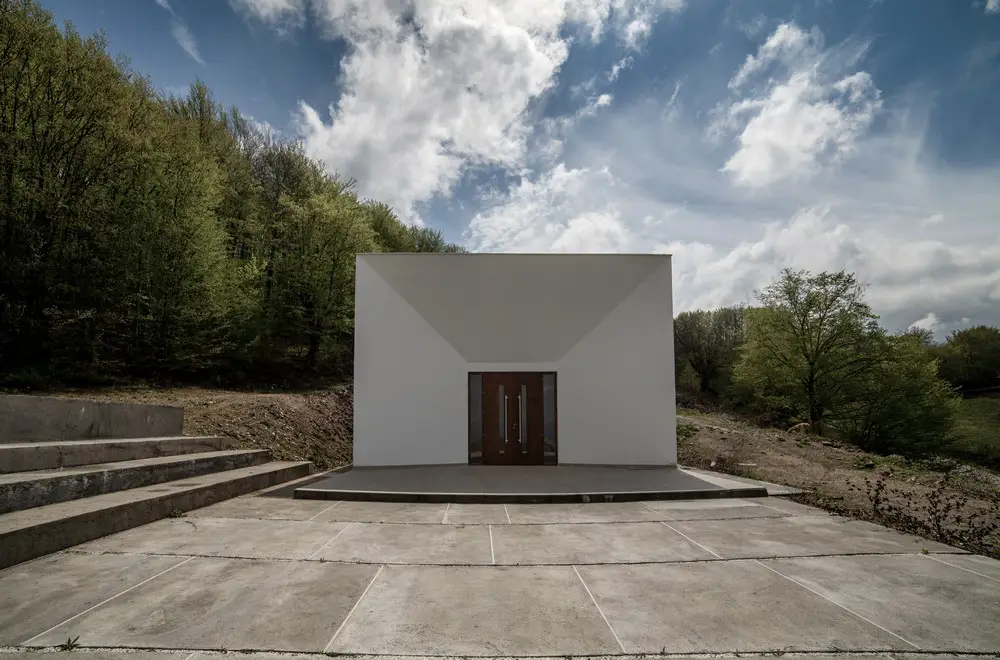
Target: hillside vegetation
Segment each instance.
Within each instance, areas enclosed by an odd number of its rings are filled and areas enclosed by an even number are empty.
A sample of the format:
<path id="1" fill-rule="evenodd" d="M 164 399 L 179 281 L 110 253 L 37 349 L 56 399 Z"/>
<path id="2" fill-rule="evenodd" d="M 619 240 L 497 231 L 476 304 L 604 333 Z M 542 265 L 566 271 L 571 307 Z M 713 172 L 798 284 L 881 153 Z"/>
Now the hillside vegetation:
<path id="1" fill-rule="evenodd" d="M 457 251 L 434 230 L 407 226 L 384 203 L 358 198 L 353 182 L 334 176 L 306 155 L 298 142 L 279 139 L 234 108 L 224 109 L 202 83 L 194 82 L 185 98 L 164 97 L 123 61 L 111 58 L 104 36 L 81 37 L 69 24 L 61 31 L 34 0 L 0 0 L 0 375 L 8 384 L 45 385 L 54 382 L 100 382 L 128 377 L 199 378 L 220 382 L 305 380 L 344 373 L 351 363 L 354 257 L 357 252 L 400 251 Z"/>
<path id="2" fill-rule="evenodd" d="M 865 288 L 851 272 L 821 273 L 787 270 L 760 293 L 757 306 L 683 312 L 675 320 L 676 368 L 679 398 L 685 404 L 698 408 L 726 411 L 761 426 L 795 430 L 846 442 L 873 453 L 913 456 L 943 454 L 1000 468 L 1000 344 L 1000 328 L 980 326 L 954 332 L 943 342 L 937 344 L 929 332 L 915 328 L 894 335 L 884 328 L 866 301 Z"/>

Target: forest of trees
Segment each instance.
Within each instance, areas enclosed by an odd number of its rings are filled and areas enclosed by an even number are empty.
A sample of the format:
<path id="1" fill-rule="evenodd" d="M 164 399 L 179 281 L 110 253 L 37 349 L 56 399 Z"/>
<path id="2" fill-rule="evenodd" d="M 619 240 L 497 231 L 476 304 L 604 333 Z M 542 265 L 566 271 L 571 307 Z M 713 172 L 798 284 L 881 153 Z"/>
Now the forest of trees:
<path id="1" fill-rule="evenodd" d="M 915 328 L 894 335 L 884 330 L 865 299 L 865 286 L 852 274 L 785 270 L 776 281 L 759 293 L 757 306 L 683 312 L 675 319 L 676 373 L 679 397 L 694 404 L 708 402 L 734 410 L 762 424 L 784 426 L 808 421 L 812 433 L 835 436 L 868 450 L 911 454 L 945 449 L 953 433 L 961 397 L 1000 393 L 1000 328 L 979 326 L 953 332 L 943 343 L 936 343 L 931 333 Z M 983 448 L 985 457 L 993 461 L 1000 453 L 1000 417 L 992 445 Z"/>
<path id="2" fill-rule="evenodd" d="M 285 379 L 289 374 L 334 376 L 349 368 L 352 339 L 354 254 L 363 251 L 461 251 L 432 229 L 407 226 L 383 203 L 359 198 L 352 182 L 328 174 L 321 164 L 307 158 L 298 142 L 278 139 L 233 109 L 222 108 L 203 84 L 195 82 L 184 99 L 159 95 L 147 80 L 110 55 L 104 36 L 81 37 L 70 25 L 61 30 L 35 0 L 0 0 L 0 380 L 10 383 L 93 382 L 139 376 L 184 377 L 218 376 L 230 383 L 248 379 Z"/>

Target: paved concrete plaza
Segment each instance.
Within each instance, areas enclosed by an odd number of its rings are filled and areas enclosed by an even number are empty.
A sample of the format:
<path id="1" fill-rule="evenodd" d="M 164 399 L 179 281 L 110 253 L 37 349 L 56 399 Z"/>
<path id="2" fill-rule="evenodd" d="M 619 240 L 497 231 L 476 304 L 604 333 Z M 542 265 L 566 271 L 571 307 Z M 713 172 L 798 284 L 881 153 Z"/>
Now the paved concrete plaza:
<path id="1" fill-rule="evenodd" d="M 1000 562 L 865 523 L 841 518 L 779 498 L 577 504 L 421 504 L 295 500 L 285 497 L 247 496 L 134 529 L 0 571 L 0 659 L 55 660 L 56 646 L 78 637 L 74 655 L 85 660 L 203 660 L 224 651 L 261 658 L 306 654 L 464 657 L 745 654 L 786 653 L 785 658 L 841 659 L 863 654 L 931 660 L 929 653 L 976 654 L 1000 652 Z"/>

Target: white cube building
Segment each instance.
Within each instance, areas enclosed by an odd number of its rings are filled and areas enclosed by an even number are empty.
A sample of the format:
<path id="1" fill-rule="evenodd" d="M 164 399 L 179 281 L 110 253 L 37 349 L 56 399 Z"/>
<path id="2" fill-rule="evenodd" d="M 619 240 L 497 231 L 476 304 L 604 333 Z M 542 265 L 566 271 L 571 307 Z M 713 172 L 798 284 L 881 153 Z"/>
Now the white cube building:
<path id="1" fill-rule="evenodd" d="M 671 258 L 667 255 L 533 254 L 426 254 L 366 254 L 357 256 L 354 387 L 354 466 L 359 467 L 454 464 L 676 466 L 676 436 Z"/>

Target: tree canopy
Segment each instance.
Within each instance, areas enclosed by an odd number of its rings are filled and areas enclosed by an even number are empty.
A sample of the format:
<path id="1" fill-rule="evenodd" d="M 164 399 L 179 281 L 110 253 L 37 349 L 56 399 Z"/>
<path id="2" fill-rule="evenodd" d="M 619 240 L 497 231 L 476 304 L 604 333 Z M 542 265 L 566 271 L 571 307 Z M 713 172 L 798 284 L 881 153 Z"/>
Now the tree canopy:
<path id="1" fill-rule="evenodd" d="M 298 141 L 278 139 L 233 108 L 225 109 L 198 80 L 184 97 L 162 96 L 124 62 L 111 57 L 103 35 L 83 37 L 69 25 L 60 30 L 34 0 L 0 0 L 0 366 L 4 380 L 34 380 L 212 374 L 235 380 L 244 376 L 282 378 L 289 374 L 339 374 L 349 368 L 352 347 L 354 254 L 363 251 L 459 251 L 432 228 L 407 226 L 384 203 L 358 198 L 355 182 L 343 180 L 306 155 Z"/>

